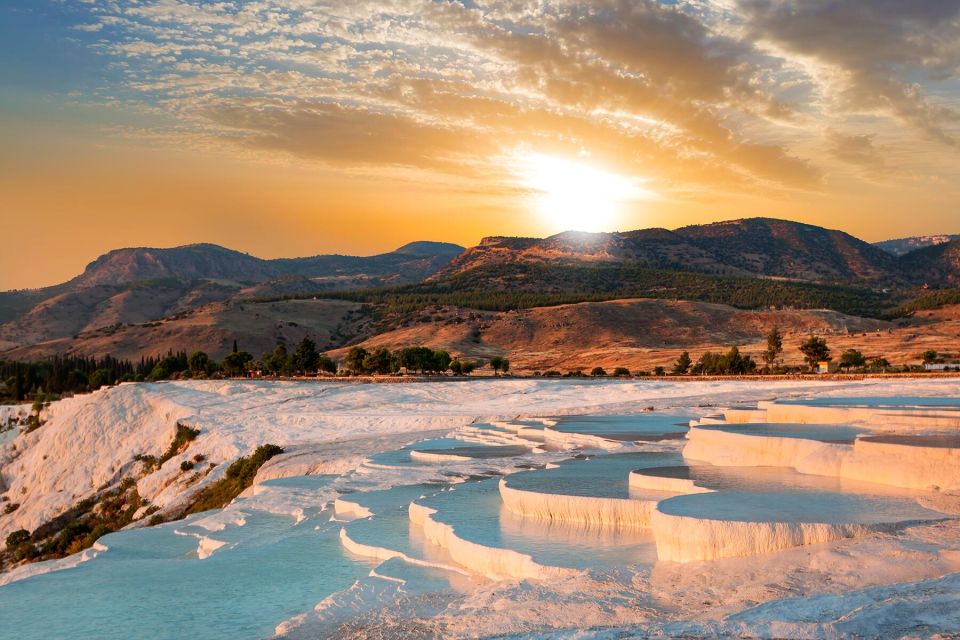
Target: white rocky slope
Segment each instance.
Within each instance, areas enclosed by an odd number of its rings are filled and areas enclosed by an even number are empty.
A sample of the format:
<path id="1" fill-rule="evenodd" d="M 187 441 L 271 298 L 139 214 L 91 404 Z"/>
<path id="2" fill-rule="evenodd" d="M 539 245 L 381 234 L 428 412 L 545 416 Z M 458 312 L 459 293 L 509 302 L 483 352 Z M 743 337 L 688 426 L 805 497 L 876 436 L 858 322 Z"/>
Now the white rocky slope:
<path id="1" fill-rule="evenodd" d="M 127 385 L 59 402 L 44 411 L 44 427 L 0 444 L 0 476 L 8 488 L 3 496 L 22 505 L 16 512 L 0 516 L 0 533 L 36 527 L 104 485 L 141 471 L 132 458 L 139 453 L 158 455 L 171 443 L 178 421 L 201 430 L 188 449 L 138 481 L 138 491 L 153 504 L 175 510 L 194 490 L 221 476 L 230 461 L 264 443 L 278 443 L 288 451 L 264 466 L 257 480 L 308 473 L 337 473 L 357 467 L 365 455 L 397 448 L 398 443 L 451 430 L 473 421 L 578 413 L 603 414 L 635 412 L 649 404 L 662 411 L 678 408 L 709 412 L 705 405 L 722 405 L 796 395 L 895 395 L 909 389 L 910 395 L 960 395 L 960 383 L 954 380 L 833 382 L 780 382 L 759 386 L 753 382 L 590 381 L 502 380 L 405 384 L 351 384 L 224 381 Z M 720 630 L 709 621 L 771 599 L 881 584 L 927 580 L 958 568 L 955 524 L 931 527 L 948 541 L 930 545 L 928 529 L 918 530 L 913 538 L 854 541 L 835 547 L 786 551 L 779 557 L 798 566 L 789 572 L 768 557 L 658 568 L 657 576 L 636 575 L 626 597 L 620 584 L 606 586 L 622 607 L 597 606 L 601 596 L 578 580 L 533 586 L 523 581 L 509 590 L 500 585 L 477 591 L 445 612 L 447 629 L 461 636 L 560 627 L 648 624 L 654 614 L 637 605 L 642 598 L 682 604 L 680 618 L 698 618 L 693 635 L 712 635 L 769 628 L 762 610 L 741 620 L 728 617 Z M 281 504 L 288 492 L 265 484 L 250 491 L 257 510 L 288 513 L 304 504 Z M 196 472 L 180 472 L 180 463 L 199 453 L 218 464 L 205 478 L 191 485 L 188 481 Z M 220 519 L 242 517 L 234 507 L 199 519 L 193 526 L 214 532 L 224 526 Z M 214 553 L 213 541 L 200 537 L 200 553 Z M 838 548 L 849 557 L 844 569 L 838 568 Z M 333 496 L 312 491 L 315 501 L 332 501 Z M 687 630 L 658 627 L 665 636 Z M 65 566 L 53 567 L 28 567 L 35 573 Z M 570 606 L 570 598 L 583 600 L 583 607 Z M 883 599 L 883 591 L 865 595 Z M 872 559 L 877 568 L 867 575 Z"/>
<path id="2" fill-rule="evenodd" d="M 648 382 L 598 384 L 503 379 L 490 381 L 393 384 L 295 383 L 251 381 L 213 381 L 122 385 L 58 401 L 42 411 L 43 426 L 29 434 L 19 428 L 6 431 L 0 441 L 0 490 L 8 503 L 21 505 L 15 512 L 0 516 L 0 539 L 18 528 L 31 531 L 97 491 L 130 476 L 138 477 L 138 493 L 153 505 L 174 511 L 197 489 L 221 477 L 230 462 L 266 443 L 278 444 L 289 451 L 262 471 L 265 478 L 344 469 L 358 464 L 359 456 L 381 449 L 373 437 L 455 428 L 476 420 L 508 418 L 523 414 L 555 414 L 592 411 L 609 412 L 627 404 L 646 403 L 657 397 L 703 393 L 704 387 Z M 138 454 L 160 456 L 172 442 L 178 422 L 201 431 L 189 448 L 149 474 L 134 458 Z M 180 464 L 198 454 L 207 458 L 198 468 L 202 475 L 215 464 L 199 481 L 195 471 L 181 472 Z M 356 451 L 340 446 L 335 460 L 327 454 L 330 442 L 357 441 Z M 713 391 L 731 391 L 730 383 L 706 385 Z M 4 413 L 25 413 L 27 406 L 5 408 Z"/>
<path id="3" fill-rule="evenodd" d="M 809 392 L 811 383 L 779 382 L 762 386 L 734 381 L 696 383 L 653 381 L 600 382 L 503 379 L 399 384 L 297 383 L 254 381 L 209 381 L 122 385 L 52 403 L 43 413 L 44 426 L 31 433 L 6 432 L 0 442 L 0 489 L 8 502 L 21 505 L 15 512 L 0 516 L 0 539 L 18 528 L 32 530 L 95 492 L 128 476 L 140 477 L 144 468 L 133 459 L 138 454 L 160 456 L 172 442 L 178 422 L 201 430 L 198 438 L 183 452 L 138 480 L 137 491 L 153 505 L 172 511 L 199 488 L 223 476 L 228 463 L 266 443 L 278 444 L 290 452 L 272 461 L 260 474 L 270 478 L 354 467 L 360 456 L 380 449 L 376 437 L 455 428 L 474 421 L 512 418 L 516 416 L 633 411 L 647 404 L 690 406 L 699 400 L 712 401 L 759 399 Z M 870 381 L 858 383 L 817 382 L 817 390 L 843 394 L 844 389 L 870 387 L 870 394 L 896 394 L 904 384 L 900 382 Z M 960 394 L 960 383 L 948 380 L 923 382 L 930 394 Z M 207 460 L 197 468 L 203 474 L 212 462 L 216 465 L 206 475 L 179 470 L 181 463 L 201 453 Z M 327 454 L 331 442 L 357 441 L 356 452 L 340 444 L 335 460 Z M 23 406 L 5 409 L 5 413 L 26 411 Z"/>

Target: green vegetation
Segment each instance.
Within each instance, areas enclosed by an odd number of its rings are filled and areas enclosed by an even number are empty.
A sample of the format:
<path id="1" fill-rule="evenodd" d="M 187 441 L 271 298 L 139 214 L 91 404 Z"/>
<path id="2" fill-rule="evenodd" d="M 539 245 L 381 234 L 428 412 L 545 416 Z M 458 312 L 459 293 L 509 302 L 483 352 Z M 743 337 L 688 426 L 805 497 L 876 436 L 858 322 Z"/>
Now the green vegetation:
<path id="1" fill-rule="evenodd" d="M 6 550 L 3 560 L 17 562 L 25 560 L 45 560 L 64 557 L 90 547 L 102 536 L 125 527 L 133 521 L 134 515 L 144 504 L 136 489 L 136 483 L 133 478 L 125 478 L 114 488 L 82 501 L 57 518 L 39 527 L 31 533 L 23 529 L 10 533 L 6 539 Z"/>
<path id="2" fill-rule="evenodd" d="M 804 357 L 805 361 L 811 369 L 815 369 L 820 361 L 830 361 L 831 352 L 825 340 L 817 336 L 811 335 L 799 348 Z"/>
<path id="3" fill-rule="evenodd" d="M 282 298 L 264 298 L 257 301 L 297 298 L 332 298 L 381 305 L 384 315 L 412 315 L 426 307 L 447 305 L 481 310 L 500 311 L 630 297 L 690 300 L 725 304 L 739 308 L 752 309 L 775 307 L 786 308 L 826 308 L 861 316 L 878 317 L 895 302 L 890 294 L 864 288 L 752 277 L 719 276 L 699 273 L 651 269 L 632 265 L 605 263 L 589 266 L 522 264 L 487 265 L 441 280 L 391 288 L 299 294 Z"/>
<path id="4" fill-rule="evenodd" d="M 597 366 L 592 369 L 590 375 L 594 377 L 600 377 L 607 376 L 607 372 L 605 371 L 603 367 Z"/>
<path id="5" fill-rule="evenodd" d="M 476 369 L 477 365 L 475 362 L 463 360 L 455 359 L 450 363 L 450 370 L 455 375 L 469 375 Z"/>
<path id="6" fill-rule="evenodd" d="M 55 356 L 45 360 L 32 363 L 0 360 L 0 401 L 21 402 L 44 392 L 51 400 L 64 394 L 90 391 L 125 380 L 143 379 L 156 365 L 156 359 L 144 358 L 138 364 L 125 360 L 119 360 L 108 356 L 103 358 L 91 358 L 76 356 Z"/>
<path id="7" fill-rule="evenodd" d="M 202 489 L 195 494 L 193 502 L 180 517 L 212 509 L 221 508 L 228 504 L 253 483 L 254 478 L 262 465 L 274 456 L 283 453 L 283 449 L 273 444 L 267 444 L 259 447 L 249 456 L 240 458 L 229 466 L 224 477 L 218 481 Z"/>
<path id="8" fill-rule="evenodd" d="M 692 365 L 692 361 L 688 352 L 684 351 L 678 358 L 673 367 L 673 374 L 678 375 L 683 375 L 688 373 Z"/>
<path id="9" fill-rule="evenodd" d="M 852 368 L 860 368 L 866 366 L 867 360 L 861 351 L 854 349 L 848 349 L 841 354 L 839 366 L 844 369 L 848 370 Z"/>
<path id="10" fill-rule="evenodd" d="M 768 369 L 779 363 L 783 350 L 783 338 L 778 326 L 774 326 L 766 336 L 767 347 L 763 353 L 762 358 L 766 364 Z"/>
<path id="11" fill-rule="evenodd" d="M 908 316 L 918 311 L 931 310 L 940 308 L 949 305 L 960 304 L 960 289 L 944 289 L 927 292 L 908 301 L 903 303 L 887 312 L 884 316 L 889 319 L 893 319 Z"/>
<path id="12" fill-rule="evenodd" d="M 494 371 L 495 375 L 502 371 L 506 374 L 508 372 L 510 367 L 510 363 L 508 359 L 504 357 L 500 356 L 496 356 L 490 359 L 490 366 Z"/>
<path id="13" fill-rule="evenodd" d="M 742 355 L 735 345 L 725 354 L 709 352 L 704 353 L 693 367 L 693 373 L 700 375 L 724 375 L 728 374 L 737 375 L 753 373 L 756 369 L 756 364 L 751 357 Z"/>
<path id="14" fill-rule="evenodd" d="M 178 422 L 176 426 L 176 432 L 173 440 L 168 448 L 164 453 L 157 461 L 157 467 L 161 466 L 168 460 L 182 452 L 188 446 L 191 441 L 195 440 L 200 433 L 200 431 L 184 425 Z"/>

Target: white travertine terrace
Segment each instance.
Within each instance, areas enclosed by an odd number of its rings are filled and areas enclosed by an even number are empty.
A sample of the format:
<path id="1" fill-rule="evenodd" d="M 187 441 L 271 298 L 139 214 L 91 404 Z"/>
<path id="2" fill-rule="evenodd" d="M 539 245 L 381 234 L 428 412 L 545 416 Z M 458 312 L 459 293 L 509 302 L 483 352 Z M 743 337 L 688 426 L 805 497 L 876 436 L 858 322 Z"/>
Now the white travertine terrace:
<path id="1" fill-rule="evenodd" d="M 947 490 L 960 489 L 960 449 L 945 447 L 926 447 L 919 444 L 898 444 L 876 441 L 868 437 L 860 437 L 851 445 L 764 434 L 749 434 L 729 432 L 714 428 L 694 428 L 688 432 L 688 442 L 683 452 L 685 458 L 721 466 L 773 466 L 790 467 L 802 473 L 865 481 L 918 490 Z"/>
<path id="2" fill-rule="evenodd" d="M 896 406 L 894 402 L 889 405 L 842 404 L 820 405 L 812 403 L 769 401 L 759 401 L 755 412 L 735 410 L 724 412 L 728 422 L 756 422 L 822 424 L 851 424 L 858 423 L 868 425 L 875 429 L 912 430 L 937 429 L 960 429 L 960 408 L 956 407 L 929 405 L 923 406 Z"/>
<path id="3" fill-rule="evenodd" d="M 702 518 L 669 514 L 656 509 L 652 517 L 652 525 L 657 545 L 657 555 L 660 560 L 680 562 L 688 562 L 747 556 L 778 551 L 797 546 L 824 543 L 846 538 L 863 536 L 875 531 L 892 531 L 902 526 L 895 523 L 864 524 L 854 523 L 755 522 L 749 522 Z"/>
<path id="4" fill-rule="evenodd" d="M 645 474 L 640 471 L 634 471 L 629 474 L 629 487 L 633 490 L 642 490 L 681 494 L 704 493 L 712 492 L 714 490 L 698 486 L 693 480 L 685 478 L 674 478 Z"/>
<path id="5" fill-rule="evenodd" d="M 507 509 L 516 514 L 548 521 L 571 522 L 599 526 L 622 527 L 649 527 L 651 514 L 656 504 L 656 500 L 584 496 L 537 492 L 510 487 L 506 478 L 500 480 L 499 487 L 500 496 Z"/>
<path id="6" fill-rule="evenodd" d="M 876 482 L 914 489 L 935 489 L 948 491 L 960 489 L 960 447 L 923 446 L 924 437 L 919 436 L 913 444 L 886 443 L 882 438 L 866 437 L 859 438 L 854 444 L 852 453 L 844 462 L 841 468 L 841 477 Z"/>
<path id="7" fill-rule="evenodd" d="M 513 550 L 482 545 L 462 538 L 457 535 L 453 526 L 439 521 L 435 518 L 436 510 L 412 501 L 409 506 L 409 517 L 411 522 L 422 527 L 426 539 L 446 550 L 454 561 L 472 571 L 493 579 L 513 578 L 518 579 L 548 579 L 581 575 L 581 571 L 569 568 L 549 566 L 537 563 L 531 556 Z"/>
<path id="8" fill-rule="evenodd" d="M 429 451 L 425 451 L 411 450 L 409 455 L 412 460 L 420 462 L 435 463 L 448 463 L 458 461 L 468 461 L 472 459 L 468 456 L 446 453 L 436 453 Z"/>
<path id="9" fill-rule="evenodd" d="M 848 444 L 842 441 L 858 431 L 890 433 L 890 428 L 876 428 L 915 419 L 924 427 L 942 430 L 958 413 L 949 406 L 893 406 L 894 401 L 873 406 L 829 406 L 762 402 L 759 409 L 736 408 L 723 413 L 730 430 L 723 429 L 724 421 L 713 416 L 692 422 L 682 457 L 722 467 L 789 467 L 802 474 L 874 483 L 927 492 L 960 490 L 960 436 L 875 436 L 862 434 Z M 690 478 L 662 476 L 640 470 L 629 474 L 630 491 L 641 494 L 634 498 L 591 497 L 537 492 L 510 487 L 509 477 L 500 481 L 500 495 L 505 506 L 513 513 L 543 520 L 589 523 L 593 525 L 648 527 L 654 532 L 659 560 L 686 562 L 746 556 L 861 536 L 880 531 L 894 531 L 917 522 L 911 519 L 863 522 L 852 516 L 850 522 L 829 522 L 751 519 L 728 519 L 716 514 L 700 517 L 695 513 L 673 513 L 661 507 L 669 497 L 655 499 L 646 494 L 683 495 L 713 492 Z M 820 433 L 802 428 L 806 424 L 825 425 Z M 778 428 L 765 429 L 758 419 L 775 424 Z M 844 426 L 831 430 L 831 421 Z M 938 519 L 934 513 L 926 521 Z M 811 521 L 817 517 L 811 508 Z"/>
<path id="10" fill-rule="evenodd" d="M 687 435 L 688 440 L 683 452 L 684 458 L 722 466 L 768 466 L 791 467 L 802 473 L 839 477 L 843 460 L 852 448 L 848 445 L 822 442 L 808 439 L 761 434 L 756 435 L 730 432 L 715 428 L 708 429 L 692 427 Z"/>

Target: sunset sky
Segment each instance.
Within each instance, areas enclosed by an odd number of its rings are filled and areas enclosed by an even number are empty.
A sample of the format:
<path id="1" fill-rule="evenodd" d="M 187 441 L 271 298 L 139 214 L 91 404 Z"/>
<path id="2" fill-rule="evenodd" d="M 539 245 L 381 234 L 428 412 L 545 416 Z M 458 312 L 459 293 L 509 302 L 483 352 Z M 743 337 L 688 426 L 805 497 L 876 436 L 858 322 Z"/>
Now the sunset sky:
<path id="1" fill-rule="evenodd" d="M 0 289 L 41 286 L 65 280 L 109 248 L 212 242 L 265 257 L 342 253 L 373 254 L 420 238 L 474 244 L 486 235 L 548 235 L 565 229 L 614 230 L 681 225 L 760 215 L 788 218 L 845 230 L 870 241 L 926 233 L 960 233 L 960 0 L 756 0 L 592 2 L 364 1 L 6 0 L 0 6 L 0 207 L 4 243 L 0 258 Z"/>

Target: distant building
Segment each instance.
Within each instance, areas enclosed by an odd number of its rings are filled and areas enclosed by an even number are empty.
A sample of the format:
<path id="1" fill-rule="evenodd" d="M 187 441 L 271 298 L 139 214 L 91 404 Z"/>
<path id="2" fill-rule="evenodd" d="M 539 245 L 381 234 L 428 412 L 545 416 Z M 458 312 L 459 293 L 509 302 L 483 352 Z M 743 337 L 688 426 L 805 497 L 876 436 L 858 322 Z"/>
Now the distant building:
<path id="1" fill-rule="evenodd" d="M 947 371 L 960 370 L 960 363 L 925 363 L 923 366 L 926 371 Z"/>
<path id="2" fill-rule="evenodd" d="M 818 374 L 832 373 L 838 371 L 839 367 L 838 363 L 836 363 L 830 360 L 823 360 L 818 363 L 816 370 Z"/>

